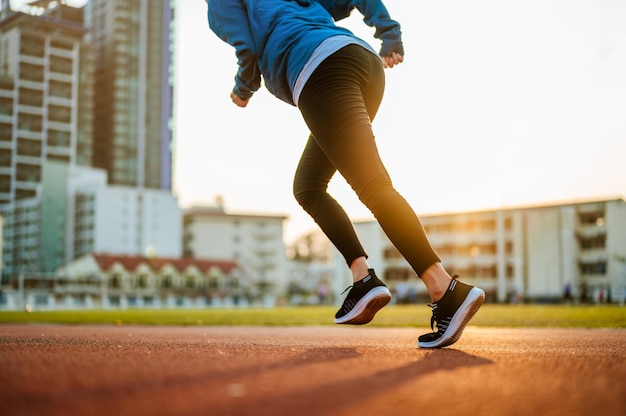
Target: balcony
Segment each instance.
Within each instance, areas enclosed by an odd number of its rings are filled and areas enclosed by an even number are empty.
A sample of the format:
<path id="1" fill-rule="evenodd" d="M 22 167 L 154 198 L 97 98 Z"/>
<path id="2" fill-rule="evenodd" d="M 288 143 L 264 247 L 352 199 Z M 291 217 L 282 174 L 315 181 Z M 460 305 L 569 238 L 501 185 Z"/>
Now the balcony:
<path id="1" fill-rule="evenodd" d="M 44 86 L 43 79 L 42 81 L 32 80 L 21 80 L 20 82 L 20 86 L 28 88 L 33 89 L 43 90 Z"/>
<path id="2" fill-rule="evenodd" d="M 602 249 L 595 249 L 593 250 L 588 250 L 579 254 L 577 258 L 579 263 L 586 264 L 592 264 L 607 263 L 607 254 L 606 250 Z"/>
<path id="3" fill-rule="evenodd" d="M 63 106 L 70 107 L 72 104 L 71 96 L 70 98 L 64 97 L 60 97 L 50 96 L 49 99 L 49 103 L 52 105 Z"/>
<path id="4" fill-rule="evenodd" d="M 278 250 L 274 244 L 256 244 L 253 248 L 253 250 L 256 256 L 264 257 L 268 257 L 273 256 L 277 253 Z"/>
<path id="5" fill-rule="evenodd" d="M 0 81 L 0 97 L 7 98 L 12 102 L 14 94 L 13 87 L 13 85 L 10 86 L 10 88 L 6 88 L 6 89 L 2 87 L 2 83 Z M 1 77 L 0 80 L 2 79 Z"/>
<path id="6" fill-rule="evenodd" d="M 72 59 L 73 57 L 73 50 L 71 49 L 63 49 L 58 47 L 52 46 L 49 49 L 50 56 L 51 55 L 58 56 L 60 57 Z"/>
<path id="7" fill-rule="evenodd" d="M 52 73 L 49 73 L 49 80 L 54 81 L 58 81 L 62 82 L 71 83 L 73 80 L 72 74 L 54 73 L 50 72 Z"/>
<path id="8" fill-rule="evenodd" d="M 37 57 L 30 55 L 21 55 L 20 58 L 20 63 L 30 64 L 31 65 L 43 67 L 46 60 L 42 57 Z"/>
<path id="9" fill-rule="evenodd" d="M 578 237 L 582 239 L 586 239 L 606 235 L 607 231 L 607 227 L 602 223 L 601 225 L 593 224 L 582 224 L 577 226 L 575 232 Z"/>

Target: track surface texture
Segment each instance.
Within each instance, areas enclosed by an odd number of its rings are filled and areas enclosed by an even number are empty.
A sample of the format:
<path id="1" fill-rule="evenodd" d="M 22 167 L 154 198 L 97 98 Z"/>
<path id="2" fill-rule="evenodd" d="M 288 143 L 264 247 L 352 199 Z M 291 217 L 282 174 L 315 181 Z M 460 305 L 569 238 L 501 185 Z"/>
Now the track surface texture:
<path id="1" fill-rule="evenodd" d="M 331 415 L 626 415 L 626 329 L 513 329 L 468 327 L 457 344 L 438 350 L 419 349 L 415 341 L 424 328 L 387 328 L 338 326 L 292 327 L 219 327 L 0 325 L 0 413 L 5 416 L 28 415 Z"/>

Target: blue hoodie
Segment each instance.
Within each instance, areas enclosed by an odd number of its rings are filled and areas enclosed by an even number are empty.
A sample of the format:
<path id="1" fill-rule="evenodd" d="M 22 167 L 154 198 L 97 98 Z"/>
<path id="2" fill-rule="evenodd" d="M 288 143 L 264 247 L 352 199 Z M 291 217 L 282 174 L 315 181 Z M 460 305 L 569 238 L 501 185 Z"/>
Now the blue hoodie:
<path id="1" fill-rule="evenodd" d="M 234 93 L 243 99 L 248 99 L 259 89 L 262 75 L 266 88 L 278 98 L 294 106 L 293 95 L 294 87 L 300 73 L 317 47 L 330 37 L 343 35 L 354 39 L 354 43 L 368 45 L 347 29 L 336 25 L 335 21 L 348 17 L 355 7 L 364 17 L 364 22 L 368 25 L 376 28 L 374 36 L 382 41 L 380 56 L 387 56 L 394 52 L 404 55 L 401 37 L 400 25 L 389 17 L 388 11 L 380 0 L 208 0 L 208 19 L 211 30 L 220 38 L 235 48 L 239 68 L 235 77 Z"/>

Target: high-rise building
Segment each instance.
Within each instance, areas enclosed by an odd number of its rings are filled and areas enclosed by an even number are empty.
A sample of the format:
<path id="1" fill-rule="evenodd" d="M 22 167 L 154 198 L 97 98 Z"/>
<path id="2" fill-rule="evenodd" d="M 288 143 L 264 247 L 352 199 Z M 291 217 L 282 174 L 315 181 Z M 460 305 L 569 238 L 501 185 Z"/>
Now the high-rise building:
<path id="1" fill-rule="evenodd" d="M 3 228 L 5 234 L 3 279 L 10 279 L 25 273 L 50 273 L 81 254 L 104 251 L 121 255 L 180 255 L 180 211 L 171 190 L 172 93 L 173 9 L 170 1 L 120 0 L 89 0 L 83 8 L 68 7 L 65 1 L 35 0 L 21 2 L 18 10 L 12 10 L 8 1 L 3 0 L 0 9 L 0 212 L 7 218 Z M 104 178 L 97 187 L 84 185 L 93 177 Z M 80 191 L 70 188 L 80 183 Z"/>
<path id="2" fill-rule="evenodd" d="M 95 114 L 93 166 L 106 170 L 110 184 L 167 190 L 171 190 L 172 173 L 173 89 L 173 52 L 174 8 L 171 0 L 90 0 L 86 5 L 86 19 L 91 30 L 91 41 L 95 50 Z"/>
<path id="3" fill-rule="evenodd" d="M 0 205 L 34 197 L 42 175 L 42 167 L 47 160 L 60 161 L 70 164 L 90 165 L 92 157 L 93 101 L 91 51 L 89 44 L 85 41 L 86 30 L 81 10 L 60 4 L 47 8 L 47 2 L 41 2 L 28 13 L 10 11 L 7 4 L 3 3 L 0 18 Z"/>

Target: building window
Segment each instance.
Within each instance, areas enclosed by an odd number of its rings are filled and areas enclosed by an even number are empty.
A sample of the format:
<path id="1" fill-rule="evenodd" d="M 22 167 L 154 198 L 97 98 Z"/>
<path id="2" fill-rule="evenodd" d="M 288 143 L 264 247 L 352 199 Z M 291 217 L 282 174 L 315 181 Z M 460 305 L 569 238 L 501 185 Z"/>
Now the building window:
<path id="1" fill-rule="evenodd" d="M 16 179 L 19 181 L 26 182 L 37 183 L 41 181 L 41 167 L 37 166 L 19 163 L 17 165 L 17 172 Z"/>
<path id="2" fill-rule="evenodd" d="M 112 288 L 121 288 L 121 276 L 117 274 L 114 274 L 109 280 L 109 287 Z"/>
<path id="3" fill-rule="evenodd" d="M 581 274 L 586 275 L 597 275 L 602 276 L 606 275 L 607 267 L 607 261 L 598 261 L 591 263 L 581 263 L 580 268 Z"/>
<path id="4" fill-rule="evenodd" d="M 145 274 L 141 274 L 139 277 L 138 282 L 138 286 L 141 288 L 147 288 L 148 286 L 148 276 Z"/>
<path id="5" fill-rule="evenodd" d="M 232 277 L 229 281 L 229 287 L 232 289 L 236 289 L 240 286 L 239 281 L 236 277 Z"/>
<path id="6" fill-rule="evenodd" d="M 492 231 L 496 229 L 496 221 L 494 220 L 485 220 L 480 223 L 480 226 L 481 230 L 488 231 Z"/>
<path id="7" fill-rule="evenodd" d="M 18 129 L 33 132 L 42 132 L 42 120 L 41 116 L 32 114 L 24 113 L 20 113 L 18 116 Z"/>
<path id="8" fill-rule="evenodd" d="M 30 198 L 34 197 L 36 195 L 36 191 L 35 190 L 25 189 L 17 189 L 15 195 L 16 193 L 16 199 L 18 200 Z"/>
<path id="9" fill-rule="evenodd" d="M 606 246 L 606 235 L 600 235 L 592 237 L 581 237 L 579 240 L 580 244 L 580 248 L 584 250 L 595 249 L 604 249 Z"/>
<path id="10" fill-rule="evenodd" d="M 41 157 L 42 151 L 42 142 L 38 140 L 32 140 L 20 138 L 17 144 L 17 152 L 18 156 Z"/>
<path id="11" fill-rule="evenodd" d="M 58 81 L 50 81 L 49 86 L 49 95 L 53 97 L 58 97 L 68 99 L 72 99 L 72 85 L 69 83 Z"/>
<path id="12" fill-rule="evenodd" d="M 52 56 L 50 60 L 50 65 L 49 69 L 51 72 L 55 72 L 68 75 L 72 73 L 72 59 L 56 56 Z"/>
<path id="13" fill-rule="evenodd" d="M 12 140 L 12 125 L 7 123 L 0 123 L 0 141 L 11 142 Z"/>
<path id="14" fill-rule="evenodd" d="M 0 115 L 11 116 L 12 116 L 13 112 L 13 100 L 9 98 L 4 97 L 0 97 Z"/>
<path id="15" fill-rule="evenodd" d="M 604 212 L 600 211 L 595 211 L 593 212 L 587 212 L 579 213 L 579 220 L 581 224 L 586 225 L 596 225 L 600 226 L 604 225 Z"/>
<path id="16" fill-rule="evenodd" d="M 162 282 L 162 287 L 165 288 L 172 288 L 172 276 L 168 275 L 165 275 Z"/>
<path id="17" fill-rule="evenodd" d="M 193 276 L 188 276 L 186 279 L 186 287 L 190 289 L 193 289 L 195 286 L 195 280 Z"/>
<path id="18" fill-rule="evenodd" d="M 0 167 L 10 168 L 11 167 L 12 157 L 12 153 L 11 149 L 0 149 Z M 6 186 L 10 186 L 10 182 L 7 182 Z"/>
<path id="19" fill-rule="evenodd" d="M 26 63 L 22 62 L 20 65 L 20 77 L 24 80 L 36 82 L 43 82 L 44 78 L 44 71 L 42 66 L 33 64 Z"/>
<path id="20" fill-rule="evenodd" d="M 514 277 L 514 272 L 515 270 L 513 266 L 511 265 L 506 265 L 506 276 L 507 278 L 511 278 Z"/>
<path id="21" fill-rule="evenodd" d="M 408 281 L 411 277 L 415 275 L 411 269 L 404 267 L 405 268 L 397 267 L 388 267 L 384 273 L 386 281 Z"/>
<path id="22" fill-rule="evenodd" d="M 63 123 L 71 123 L 71 110 L 69 107 L 65 107 L 54 105 L 49 106 L 48 116 L 50 120 Z"/>
<path id="23" fill-rule="evenodd" d="M 392 246 L 385 249 L 383 255 L 386 260 L 396 259 L 400 259 L 403 258 L 402 254 L 400 253 L 398 249 Z"/>
<path id="24" fill-rule="evenodd" d="M 39 57 L 44 57 L 45 50 L 44 47 L 44 39 L 38 38 L 23 36 L 20 42 L 20 53 L 24 55 Z"/>
<path id="25" fill-rule="evenodd" d="M 41 107 L 43 104 L 43 95 L 42 91 L 26 88 L 19 88 L 19 104 L 26 105 L 36 107 Z"/>
<path id="26" fill-rule="evenodd" d="M 51 41 L 50 45 L 53 47 L 70 51 L 74 48 L 73 47 L 72 43 L 65 41 L 52 38 Z"/>

